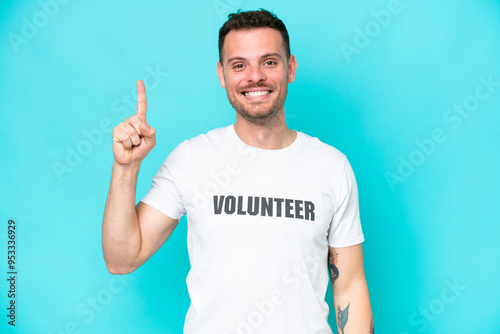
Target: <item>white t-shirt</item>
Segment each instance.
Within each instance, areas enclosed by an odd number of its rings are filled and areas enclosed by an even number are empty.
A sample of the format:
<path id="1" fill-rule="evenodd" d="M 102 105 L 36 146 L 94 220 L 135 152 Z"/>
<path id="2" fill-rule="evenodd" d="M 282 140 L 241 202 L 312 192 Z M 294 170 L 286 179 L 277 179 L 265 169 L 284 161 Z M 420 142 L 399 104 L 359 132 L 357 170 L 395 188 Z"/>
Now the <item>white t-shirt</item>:
<path id="1" fill-rule="evenodd" d="M 177 220 L 187 213 L 188 231 L 188 250 L 191 266 L 187 281 L 191 304 L 186 316 L 184 334 L 243 334 L 272 333 L 303 334 L 332 333 L 327 320 L 329 309 L 325 299 L 329 276 L 327 266 L 328 246 L 343 247 L 359 244 L 364 241 L 359 215 L 357 187 L 352 169 L 345 156 L 335 148 L 301 132 L 290 146 L 277 150 L 258 149 L 243 143 L 231 124 L 183 142 L 167 157 L 154 178 L 151 189 L 141 201 Z"/>

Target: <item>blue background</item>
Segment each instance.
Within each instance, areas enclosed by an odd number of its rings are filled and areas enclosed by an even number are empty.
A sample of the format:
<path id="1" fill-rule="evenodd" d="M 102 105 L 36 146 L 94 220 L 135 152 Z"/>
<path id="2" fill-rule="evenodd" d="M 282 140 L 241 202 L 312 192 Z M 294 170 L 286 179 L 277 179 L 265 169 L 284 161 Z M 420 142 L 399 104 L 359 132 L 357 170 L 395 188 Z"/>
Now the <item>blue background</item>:
<path id="1" fill-rule="evenodd" d="M 500 333 L 499 199 L 500 51 L 500 2 L 491 0 L 457 1 L 284 1 L 228 0 L 212 1 L 44 1 L 0 2 L 0 132 L 2 136 L 0 262 L 3 277 L 7 277 L 7 220 L 12 217 L 17 223 L 17 315 L 15 331 L 7 323 L 7 279 L 0 280 L 1 333 L 181 333 L 189 301 L 184 279 L 189 271 L 185 217 L 169 240 L 145 265 L 120 280 L 107 272 L 101 252 L 101 222 L 111 174 L 111 129 L 135 111 L 135 80 L 147 78 L 148 122 L 156 128 L 158 144 L 142 165 L 136 197 L 140 199 L 150 187 L 152 177 L 170 151 L 183 140 L 235 122 L 235 113 L 216 77 L 217 33 L 230 10 L 264 8 L 274 11 L 286 24 L 291 37 L 291 48 L 298 61 L 296 81 L 290 86 L 286 107 L 288 125 L 335 146 L 348 156 L 358 181 L 362 222 L 365 234 L 364 259 L 377 333 Z M 454 111 L 465 103 L 469 111 L 462 116 Z M 331 306 L 331 289 L 326 298 Z M 496 82 L 485 87 L 484 80 Z M 335 327 L 332 311 L 329 322 Z"/>

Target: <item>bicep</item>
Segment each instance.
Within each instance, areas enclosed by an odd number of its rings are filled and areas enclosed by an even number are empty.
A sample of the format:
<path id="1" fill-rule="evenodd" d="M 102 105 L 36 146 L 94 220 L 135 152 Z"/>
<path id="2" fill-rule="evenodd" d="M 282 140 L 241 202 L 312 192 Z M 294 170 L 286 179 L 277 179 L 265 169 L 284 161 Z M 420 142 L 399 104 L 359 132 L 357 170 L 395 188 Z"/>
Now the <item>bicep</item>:
<path id="1" fill-rule="evenodd" d="M 179 220 L 170 217 L 147 204 L 142 202 L 139 202 L 136 207 L 137 215 L 139 223 L 141 236 L 141 249 L 139 254 L 138 265 L 140 266 L 150 258 L 168 239 L 177 225 Z"/>

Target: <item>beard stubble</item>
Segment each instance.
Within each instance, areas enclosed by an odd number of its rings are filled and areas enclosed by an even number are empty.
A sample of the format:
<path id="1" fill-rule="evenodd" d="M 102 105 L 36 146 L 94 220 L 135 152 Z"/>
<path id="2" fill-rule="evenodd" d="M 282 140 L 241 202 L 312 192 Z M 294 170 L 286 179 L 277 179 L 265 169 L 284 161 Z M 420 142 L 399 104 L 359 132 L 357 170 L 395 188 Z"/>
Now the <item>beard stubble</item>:
<path id="1" fill-rule="evenodd" d="M 266 88 L 274 93 L 278 93 L 278 95 L 272 103 L 270 107 L 264 109 L 264 105 L 269 102 L 254 102 L 250 103 L 252 110 L 248 110 L 237 98 L 231 98 L 230 94 L 227 94 L 230 103 L 233 107 L 244 119 L 253 124 L 262 126 L 271 122 L 276 117 L 283 106 L 287 96 L 287 85 L 282 86 L 282 89 L 278 91 L 276 87 L 269 86 L 264 84 L 253 84 L 239 90 L 236 94 L 242 94 L 243 91 L 255 88 Z"/>

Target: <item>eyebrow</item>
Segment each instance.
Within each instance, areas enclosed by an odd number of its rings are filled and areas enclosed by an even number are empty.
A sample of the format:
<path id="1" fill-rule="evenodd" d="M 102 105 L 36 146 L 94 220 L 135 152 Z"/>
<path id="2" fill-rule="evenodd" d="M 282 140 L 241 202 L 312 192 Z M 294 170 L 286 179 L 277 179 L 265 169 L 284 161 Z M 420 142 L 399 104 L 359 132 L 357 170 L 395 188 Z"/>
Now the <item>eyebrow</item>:
<path id="1" fill-rule="evenodd" d="M 278 53 L 268 53 L 261 56 L 260 59 L 262 59 L 270 57 L 276 57 L 282 59 L 281 55 Z M 227 60 L 228 65 L 230 63 L 234 61 L 244 61 L 247 59 L 243 57 L 234 57 Z"/>

